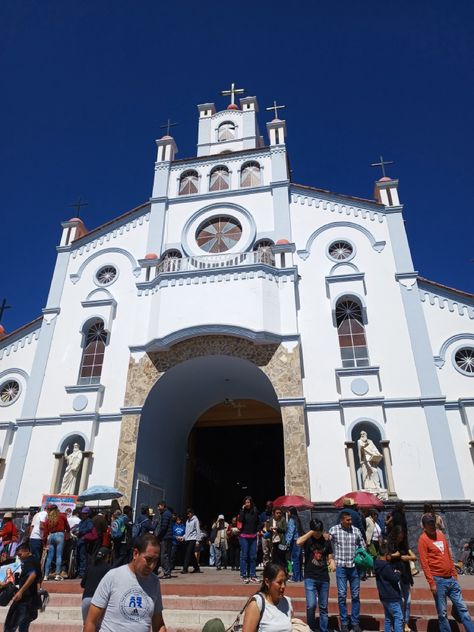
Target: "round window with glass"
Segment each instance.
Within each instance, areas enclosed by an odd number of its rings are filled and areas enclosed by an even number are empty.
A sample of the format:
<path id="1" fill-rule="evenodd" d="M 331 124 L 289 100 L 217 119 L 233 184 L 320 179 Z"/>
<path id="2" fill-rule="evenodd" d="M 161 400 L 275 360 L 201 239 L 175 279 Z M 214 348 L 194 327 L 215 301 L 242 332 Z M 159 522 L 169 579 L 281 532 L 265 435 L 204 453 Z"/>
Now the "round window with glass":
<path id="1" fill-rule="evenodd" d="M 334 260 L 339 261 L 350 259 L 352 256 L 354 251 L 353 247 L 348 241 L 339 240 L 330 244 L 328 251 L 329 256 Z"/>
<path id="2" fill-rule="evenodd" d="M 201 249 L 210 254 L 223 253 L 231 249 L 240 241 L 242 234 L 242 226 L 236 219 L 228 216 L 218 216 L 210 219 L 203 223 L 198 229 L 196 233 L 196 242 Z"/>
<path id="3" fill-rule="evenodd" d="M 117 270 L 114 266 L 108 265 L 99 269 L 96 275 L 96 279 L 99 284 L 104 286 L 109 285 L 116 279 L 117 275 Z"/>
<path id="4" fill-rule="evenodd" d="M 464 347 L 457 350 L 454 355 L 454 361 L 456 366 L 460 372 L 466 375 L 474 376 L 474 347 Z"/>
<path id="5" fill-rule="evenodd" d="M 0 385 L 0 405 L 6 406 L 13 403 L 18 399 L 20 392 L 20 385 L 17 381 L 13 380 L 9 380 Z"/>

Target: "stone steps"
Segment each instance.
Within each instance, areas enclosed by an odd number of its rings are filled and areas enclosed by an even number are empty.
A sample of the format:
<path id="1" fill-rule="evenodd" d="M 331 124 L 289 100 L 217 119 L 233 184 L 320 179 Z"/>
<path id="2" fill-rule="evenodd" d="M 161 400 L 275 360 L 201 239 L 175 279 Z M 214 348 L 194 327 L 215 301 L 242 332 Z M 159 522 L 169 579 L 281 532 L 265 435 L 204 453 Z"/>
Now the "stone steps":
<path id="1" fill-rule="evenodd" d="M 237 582 L 221 583 L 189 583 L 177 578 L 161 583 L 163 596 L 164 616 L 169 632 L 200 632 L 205 622 L 216 617 L 221 618 L 227 627 L 232 623 L 248 597 L 257 591 L 258 586 L 241 584 Z M 32 632 L 80 632 L 83 628 L 80 608 L 82 591 L 78 582 L 69 581 L 60 583 L 48 582 L 43 585 L 50 593 L 50 601 L 45 613 L 40 613 L 38 620 L 31 625 Z M 438 628 L 434 603 L 429 589 L 420 583 L 412 592 L 412 612 L 411 628 L 419 632 L 436 632 Z M 365 630 L 383 630 L 384 615 L 375 585 L 366 583 L 361 586 L 361 627 Z M 306 620 L 304 589 L 303 584 L 289 584 L 286 590 L 293 603 L 296 617 Z M 337 592 L 335 586 L 331 585 L 329 602 L 330 622 L 330 629 L 338 629 L 337 604 Z M 474 588 L 463 587 L 463 593 L 470 611 L 474 614 Z M 0 608 L 0 622 L 4 621 L 8 609 Z M 452 621 L 452 629 L 458 631 L 458 626 Z"/>

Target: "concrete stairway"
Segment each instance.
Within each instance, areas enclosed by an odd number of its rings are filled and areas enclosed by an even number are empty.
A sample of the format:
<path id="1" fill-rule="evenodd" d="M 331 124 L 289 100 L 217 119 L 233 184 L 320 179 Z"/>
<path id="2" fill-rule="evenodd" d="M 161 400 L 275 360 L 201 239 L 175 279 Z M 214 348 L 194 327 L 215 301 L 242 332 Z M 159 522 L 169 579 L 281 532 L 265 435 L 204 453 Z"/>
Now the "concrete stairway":
<path id="1" fill-rule="evenodd" d="M 222 573 L 218 582 L 206 578 L 207 573 L 193 578 L 192 584 L 179 577 L 162 583 L 165 622 L 170 632 L 199 632 L 207 620 L 216 617 L 221 618 L 227 627 L 232 623 L 248 597 L 257 590 L 259 586 L 248 586 L 237 583 L 235 575 L 227 577 Z M 49 582 L 45 584 L 51 596 L 48 607 L 31 626 L 32 632 L 82 632 L 81 608 L 81 590 L 78 581 L 66 581 L 59 583 Z M 423 582 L 418 581 L 412 593 L 411 628 L 419 632 L 436 632 L 438 628 L 435 609 L 431 593 Z M 371 580 L 362 585 L 361 596 L 361 627 L 366 630 L 383 630 L 383 610 L 378 598 L 374 582 Z M 292 600 L 296 616 L 305 620 L 305 607 L 304 590 L 302 584 L 289 584 L 286 593 Z M 337 606 L 337 594 L 334 586 L 331 586 L 329 608 L 331 629 L 338 629 Z M 471 613 L 474 614 L 474 587 L 463 586 L 463 593 Z M 4 621 L 8 609 L 0 607 L 0 621 Z M 451 629 L 458 630 L 457 625 L 453 620 Z"/>

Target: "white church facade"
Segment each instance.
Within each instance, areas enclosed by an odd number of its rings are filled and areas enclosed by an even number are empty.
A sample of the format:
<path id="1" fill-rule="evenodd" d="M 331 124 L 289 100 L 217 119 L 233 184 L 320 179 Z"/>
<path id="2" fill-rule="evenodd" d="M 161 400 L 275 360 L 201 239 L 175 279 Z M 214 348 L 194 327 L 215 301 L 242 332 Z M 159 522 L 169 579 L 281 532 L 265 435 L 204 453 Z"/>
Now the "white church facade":
<path id="1" fill-rule="evenodd" d="M 213 103 L 199 105 L 197 157 L 178 160 L 176 142 L 168 134 L 158 141 L 151 200 L 91 231 L 76 217 L 64 223 L 47 303 L 40 318 L 0 338 L 0 508 L 37 505 L 43 493 L 60 492 L 65 450 L 77 442 L 84 453 L 75 491 L 97 484 L 117 486 L 132 505 L 165 497 L 175 508 L 219 492 L 219 483 L 235 484 L 235 496 L 260 490 L 259 504 L 276 492 L 301 494 L 328 503 L 348 491 L 366 488 L 384 497 L 416 501 L 465 501 L 474 498 L 474 296 L 421 278 L 413 267 L 396 180 L 384 176 L 376 182 L 373 201 L 337 194 L 293 182 L 288 167 L 285 122 L 276 117 L 267 124 L 268 145 L 259 133 L 257 99 L 246 97 L 218 112 Z M 360 442 L 366 432 L 368 451 Z"/>

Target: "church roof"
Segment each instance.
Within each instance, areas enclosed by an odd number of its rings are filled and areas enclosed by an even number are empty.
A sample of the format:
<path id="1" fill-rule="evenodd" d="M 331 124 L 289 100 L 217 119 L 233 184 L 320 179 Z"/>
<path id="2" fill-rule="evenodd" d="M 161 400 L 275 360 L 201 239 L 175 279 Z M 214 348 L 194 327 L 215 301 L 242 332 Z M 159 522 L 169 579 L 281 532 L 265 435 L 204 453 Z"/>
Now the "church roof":
<path id="1" fill-rule="evenodd" d="M 443 290 L 447 292 L 455 294 L 460 297 L 470 300 L 474 300 L 474 294 L 460 290 L 451 287 L 428 279 L 423 277 L 419 276 L 418 281 L 424 285 L 433 286 L 431 287 L 436 288 L 439 290 Z"/>
<path id="2" fill-rule="evenodd" d="M 83 239 L 89 239 L 89 237 L 94 235 L 106 228 L 110 227 L 117 223 L 122 223 L 126 219 L 134 214 L 138 211 L 144 209 L 149 206 L 149 202 L 145 202 L 135 207 L 129 211 L 108 221 L 89 231 L 71 243 L 76 244 Z"/>
<path id="3" fill-rule="evenodd" d="M 292 183 L 292 188 L 298 187 L 297 188 L 316 192 L 335 196 L 351 200 L 353 200 L 365 203 L 369 203 L 383 208 L 385 206 L 374 199 L 369 199 L 353 196 L 347 194 L 343 194 L 312 186 Z"/>
<path id="4" fill-rule="evenodd" d="M 34 330 L 36 325 L 40 326 L 43 319 L 42 315 L 35 319 L 8 333 L 0 339 L 0 347 L 2 347 L 13 342 L 16 339 L 21 336 L 26 334 L 30 330 Z"/>

